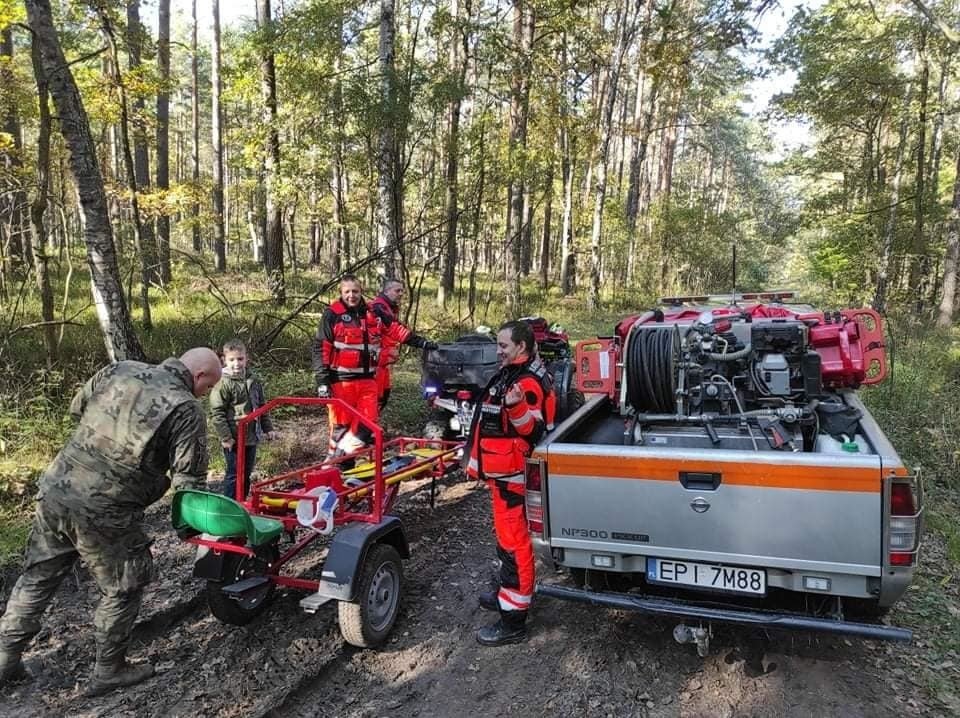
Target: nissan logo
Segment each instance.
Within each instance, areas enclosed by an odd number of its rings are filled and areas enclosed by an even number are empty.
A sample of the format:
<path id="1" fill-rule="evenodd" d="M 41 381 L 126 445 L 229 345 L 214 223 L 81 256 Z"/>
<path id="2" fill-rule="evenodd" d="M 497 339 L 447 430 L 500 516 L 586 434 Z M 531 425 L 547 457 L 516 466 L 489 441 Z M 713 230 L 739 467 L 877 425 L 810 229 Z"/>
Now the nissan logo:
<path id="1" fill-rule="evenodd" d="M 691 508 L 696 512 L 701 514 L 706 512 L 710 507 L 710 503 L 701 497 L 698 497 L 690 503 Z"/>

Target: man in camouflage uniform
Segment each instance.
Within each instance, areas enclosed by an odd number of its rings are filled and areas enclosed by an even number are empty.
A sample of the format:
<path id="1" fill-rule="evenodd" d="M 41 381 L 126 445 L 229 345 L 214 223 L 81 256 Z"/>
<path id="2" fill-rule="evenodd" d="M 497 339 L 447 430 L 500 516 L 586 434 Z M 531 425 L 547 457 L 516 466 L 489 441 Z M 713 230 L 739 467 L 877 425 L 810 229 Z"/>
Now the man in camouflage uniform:
<path id="1" fill-rule="evenodd" d="M 60 584 L 78 558 L 83 559 L 102 594 L 94 618 L 96 665 L 87 693 L 92 696 L 151 677 L 154 671 L 152 665 L 127 663 L 126 653 L 144 588 L 153 578 L 153 560 L 142 524 L 145 508 L 162 497 L 171 486 L 203 488 L 208 464 L 205 414 L 196 398 L 204 396 L 222 375 L 219 359 L 211 349 L 197 348 L 155 366 L 127 360 L 102 368 L 76 393 L 69 411 L 80 424 L 40 479 L 37 507 L 27 544 L 23 571 L 10 596 L 0 626 L 0 685 L 28 677 L 20 656 L 39 630 L 41 617 Z"/>

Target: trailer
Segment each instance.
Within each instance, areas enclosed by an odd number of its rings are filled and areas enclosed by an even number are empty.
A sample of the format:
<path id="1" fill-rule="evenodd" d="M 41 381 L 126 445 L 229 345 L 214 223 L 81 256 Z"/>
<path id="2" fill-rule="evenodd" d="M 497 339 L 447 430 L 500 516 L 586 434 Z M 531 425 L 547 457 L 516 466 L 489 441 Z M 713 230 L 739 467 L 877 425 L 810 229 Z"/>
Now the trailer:
<path id="1" fill-rule="evenodd" d="M 409 557 L 410 551 L 401 520 L 390 513 L 403 481 L 415 478 L 431 478 L 431 503 L 436 479 L 458 469 L 462 443 L 411 437 L 385 439 L 383 429 L 337 398 L 283 397 L 274 399 L 238 421 L 238 435 L 243 436 L 246 425 L 263 414 L 282 406 L 335 406 L 345 409 L 373 435 L 373 445 L 356 453 L 279 474 L 253 483 L 247 496 L 244 444 L 238 444 L 236 498 L 198 490 L 178 490 L 172 501 L 172 522 L 182 539 L 199 547 L 192 575 L 206 581 L 206 597 L 211 613 L 225 624 L 246 625 L 265 610 L 278 586 L 308 592 L 299 605 L 310 614 L 328 602 L 337 601 L 340 629 L 346 642 L 359 647 L 376 647 L 385 642 L 395 622 L 403 589 L 402 560 Z M 323 545 L 328 548 L 319 579 L 290 575 L 283 570 L 306 549 Z"/>

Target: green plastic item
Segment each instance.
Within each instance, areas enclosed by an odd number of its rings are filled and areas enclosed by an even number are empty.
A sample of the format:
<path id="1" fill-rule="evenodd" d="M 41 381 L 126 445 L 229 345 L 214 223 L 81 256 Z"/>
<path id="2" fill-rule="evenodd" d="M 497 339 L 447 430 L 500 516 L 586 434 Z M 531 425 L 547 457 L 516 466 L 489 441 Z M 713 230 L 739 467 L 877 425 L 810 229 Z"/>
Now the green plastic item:
<path id="1" fill-rule="evenodd" d="M 191 528 L 199 532 L 221 537 L 244 536 L 251 546 L 259 546 L 270 542 L 279 537 L 283 530 L 283 523 L 273 519 L 251 516 L 240 503 L 223 495 L 195 490 L 185 489 L 175 493 L 171 508 L 173 525 L 175 529 Z"/>
<path id="2" fill-rule="evenodd" d="M 859 448 L 858 444 L 854 441 L 846 441 L 842 443 L 841 447 L 843 451 L 851 453 L 859 453 Z"/>

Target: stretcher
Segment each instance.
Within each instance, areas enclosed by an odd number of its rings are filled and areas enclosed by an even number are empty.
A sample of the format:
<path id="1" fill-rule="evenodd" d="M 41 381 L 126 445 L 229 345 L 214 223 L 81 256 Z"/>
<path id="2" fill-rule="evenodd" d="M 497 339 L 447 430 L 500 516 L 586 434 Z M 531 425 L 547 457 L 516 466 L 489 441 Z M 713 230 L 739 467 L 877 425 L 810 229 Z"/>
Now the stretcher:
<path id="1" fill-rule="evenodd" d="M 254 482 L 248 494 L 245 482 L 245 446 L 237 446 L 237 493 L 234 499 L 214 493 L 190 490 L 177 491 L 172 502 L 172 522 L 183 540 L 199 547 L 192 575 L 206 580 L 206 598 L 212 614 L 225 623 L 244 626 L 265 611 L 278 586 L 308 592 L 299 605 L 310 614 L 328 602 L 337 601 L 341 632 L 348 643 L 361 647 L 380 646 L 387 638 L 397 617 L 403 585 L 402 559 L 409 558 L 409 548 L 400 518 L 389 514 L 404 480 L 429 478 L 432 505 L 436 479 L 458 469 L 462 443 L 413 437 L 385 438 L 381 427 L 338 398 L 283 397 L 272 400 L 238 422 L 237 435 L 244 436 L 246 426 L 263 414 L 282 406 L 339 406 L 369 431 L 373 445 L 352 454 L 324 461 Z M 312 545 L 327 546 L 319 579 L 290 575 L 283 571 L 290 561 Z"/>

